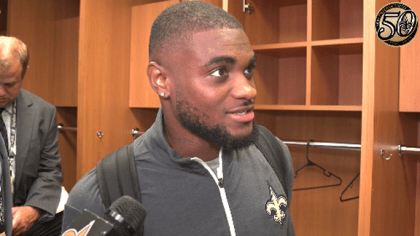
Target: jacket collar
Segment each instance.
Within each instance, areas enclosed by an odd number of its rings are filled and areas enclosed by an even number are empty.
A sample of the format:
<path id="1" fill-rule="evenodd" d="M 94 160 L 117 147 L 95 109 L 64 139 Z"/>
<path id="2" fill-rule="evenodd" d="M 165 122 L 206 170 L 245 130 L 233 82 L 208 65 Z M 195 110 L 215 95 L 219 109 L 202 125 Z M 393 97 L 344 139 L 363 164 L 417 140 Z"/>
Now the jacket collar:
<path id="1" fill-rule="evenodd" d="M 15 183 L 19 183 L 22 173 L 23 167 L 25 163 L 27 154 L 30 144 L 30 140 L 32 133 L 33 129 L 34 115 L 35 114 L 32 108 L 33 102 L 27 91 L 22 88 L 17 99 L 17 125 L 16 144 L 17 148 L 16 155 L 16 168 Z"/>
<path id="2" fill-rule="evenodd" d="M 159 159 L 160 161 L 169 163 L 178 167 L 198 168 L 202 170 L 202 166 L 195 161 L 192 161 L 191 158 L 182 158 L 174 149 L 170 147 L 166 140 L 164 136 L 164 116 L 162 108 L 159 108 L 154 124 L 142 135 L 134 141 L 133 145 L 134 149 L 134 153 L 136 157 L 144 153 L 148 152 L 152 153 L 154 157 Z M 224 152 L 223 157 L 224 161 L 230 162 L 230 157 L 231 155 Z M 147 145 L 145 149 L 143 145 Z"/>

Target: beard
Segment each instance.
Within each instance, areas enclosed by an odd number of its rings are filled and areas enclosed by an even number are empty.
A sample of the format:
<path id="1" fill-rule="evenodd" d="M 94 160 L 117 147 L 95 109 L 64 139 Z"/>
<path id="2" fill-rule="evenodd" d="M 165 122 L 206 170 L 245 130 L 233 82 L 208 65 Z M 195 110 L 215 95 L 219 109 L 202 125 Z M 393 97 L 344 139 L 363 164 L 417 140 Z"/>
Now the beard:
<path id="1" fill-rule="evenodd" d="M 200 111 L 197 107 L 195 107 L 189 103 L 185 100 L 181 99 L 176 101 L 177 116 L 181 124 L 188 130 L 206 141 L 211 142 L 221 147 L 223 147 L 223 151 L 230 152 L 234 150 L 246 148 L 247 147 L 254 143 L 258 136 L 258 131 L 257 131 L 255 122 L 253 121 L 253 126 L 251 134 L 247 136 L 243 137 L 235 137 L 230 134 L 225 126 L 218 124 L 213 127 L 209 126 L 203 123 L 203 118 L 208 118 L 210 117 L 203 112 L 201 116 L 194 114 Z"/>

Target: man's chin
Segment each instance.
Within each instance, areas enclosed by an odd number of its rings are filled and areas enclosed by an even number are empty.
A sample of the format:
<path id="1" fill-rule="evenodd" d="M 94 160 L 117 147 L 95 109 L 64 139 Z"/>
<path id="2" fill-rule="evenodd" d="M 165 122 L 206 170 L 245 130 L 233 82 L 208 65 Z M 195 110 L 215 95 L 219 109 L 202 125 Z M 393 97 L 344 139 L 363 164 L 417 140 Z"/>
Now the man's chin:
<path id="1" fill-rule="evenodd" d="M 230 134 L 228 139 L 225 139 L 221 146 L 223 146 L 224 150 L 229 151 L 227 152 L 232 151 L 236 149 L 242 149 L 254 144 L 258 136 L 258 132 L 255 126 L 256 126 L 255 123 L 254 123 L 250 131 L 244 134 L 240 135 L 236 135 Z"/>
<path id="2" fill-rule="evenodd" d="M 5 108 L 10 104 L 7 102 L 1 102 L 0 100 L 0 108 Z"/>
<path id="3" fill-rule="evenodd" d="M 254 129 L 254 127 L 253 126 L 249 127 L 243 128 L 239 130 L 232 130 L 227 132 L 229 132 L 229 136 L 233 139 L 245 139 L 251 135 Z"/>
<path id="4" fill-rule="evenodd" d="M 179 120 L 183 127 L 189 130 L 190 132 L 207 141 L 215 144 L 221 147 L 227 151 L 243 148 L 248 146 L 255 142 L 258 132 L 256 128 L 255 122 L 239 127 L 228 125 L 229 126 L 217 125 L 214 127 L 210 127 L 205 124 L 201 123 L 199 117 L 193 117 L 182 109 L 182 107 L 177 107 L 177 109 Z M 181 106 L 182 102 L 176 105 Z"/>

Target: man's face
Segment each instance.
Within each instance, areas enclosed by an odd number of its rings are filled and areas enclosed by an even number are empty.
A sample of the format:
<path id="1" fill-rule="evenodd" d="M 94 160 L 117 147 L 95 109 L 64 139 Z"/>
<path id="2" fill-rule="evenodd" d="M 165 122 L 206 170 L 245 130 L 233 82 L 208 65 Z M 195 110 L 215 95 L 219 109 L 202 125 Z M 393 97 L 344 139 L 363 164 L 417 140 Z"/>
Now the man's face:
<path id="1" fill-rule="evenodd" d="M 256 136 L 256 132 L 254 128 L 254 103 L 256 92 L 253 76 L 256 58 L 248 39 L 243 30 L 237 29 L 216 29 L 193 34 L 185 50 L 180 53 L 175 53 L 170 70 L 174 78 L 175 91 L 171 91 L 172 97 L 175 93 L 175 100 L 177 116 L 181 124 L 193 133 L 204 139 L 229 149 L 241 148 L 252 143 Z"/>
<path id="2" fill-rule="evenodd" d="M 15 60 L 1 60 L 0 63 L 0 107 L 3 108 L 8 106 L 14 102 L 18 96 L 22 85 L 22 67 L 19 60 Z"/>

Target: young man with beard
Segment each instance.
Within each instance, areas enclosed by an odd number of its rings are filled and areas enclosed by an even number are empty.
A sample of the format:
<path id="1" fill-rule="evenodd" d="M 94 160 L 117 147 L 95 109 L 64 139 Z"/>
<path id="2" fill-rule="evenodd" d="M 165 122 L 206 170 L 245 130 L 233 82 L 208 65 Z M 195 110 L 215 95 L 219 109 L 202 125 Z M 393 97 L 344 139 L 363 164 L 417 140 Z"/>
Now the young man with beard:
<path id="1" fill-rule="evenodd" d="M 259 133 L 254 122 L 254 103 L 257 93 L 253 79 L 256 57 L 241 25 L 234 17 L 221 9 L 204 2 L 188 1 L 173 5 L 162 12 L 154 22 L 151 33 L 149 47 L 149 62 L 147 73 L 152 87 L 160 97 L 161 105 L 155 122 L 147 132 L 135 140 L 133 144 L 135 160 L 141 192 L 142 203 L 147 213 L 144 223 L 144 235 L 295 235 L 289 209 L 290 205 L 293 175 L 290 153 L 280 139 L 286 166 L 285 181 L 288 186 L 282 186 L 274 171 L 254 143 Z M 63 229 L 67 228 L 85 208 L 103 217 L 105 209 L 101 202 L 95 168 L 85 176 L 72 190 L 66 206 L 63 224 Z"/>

